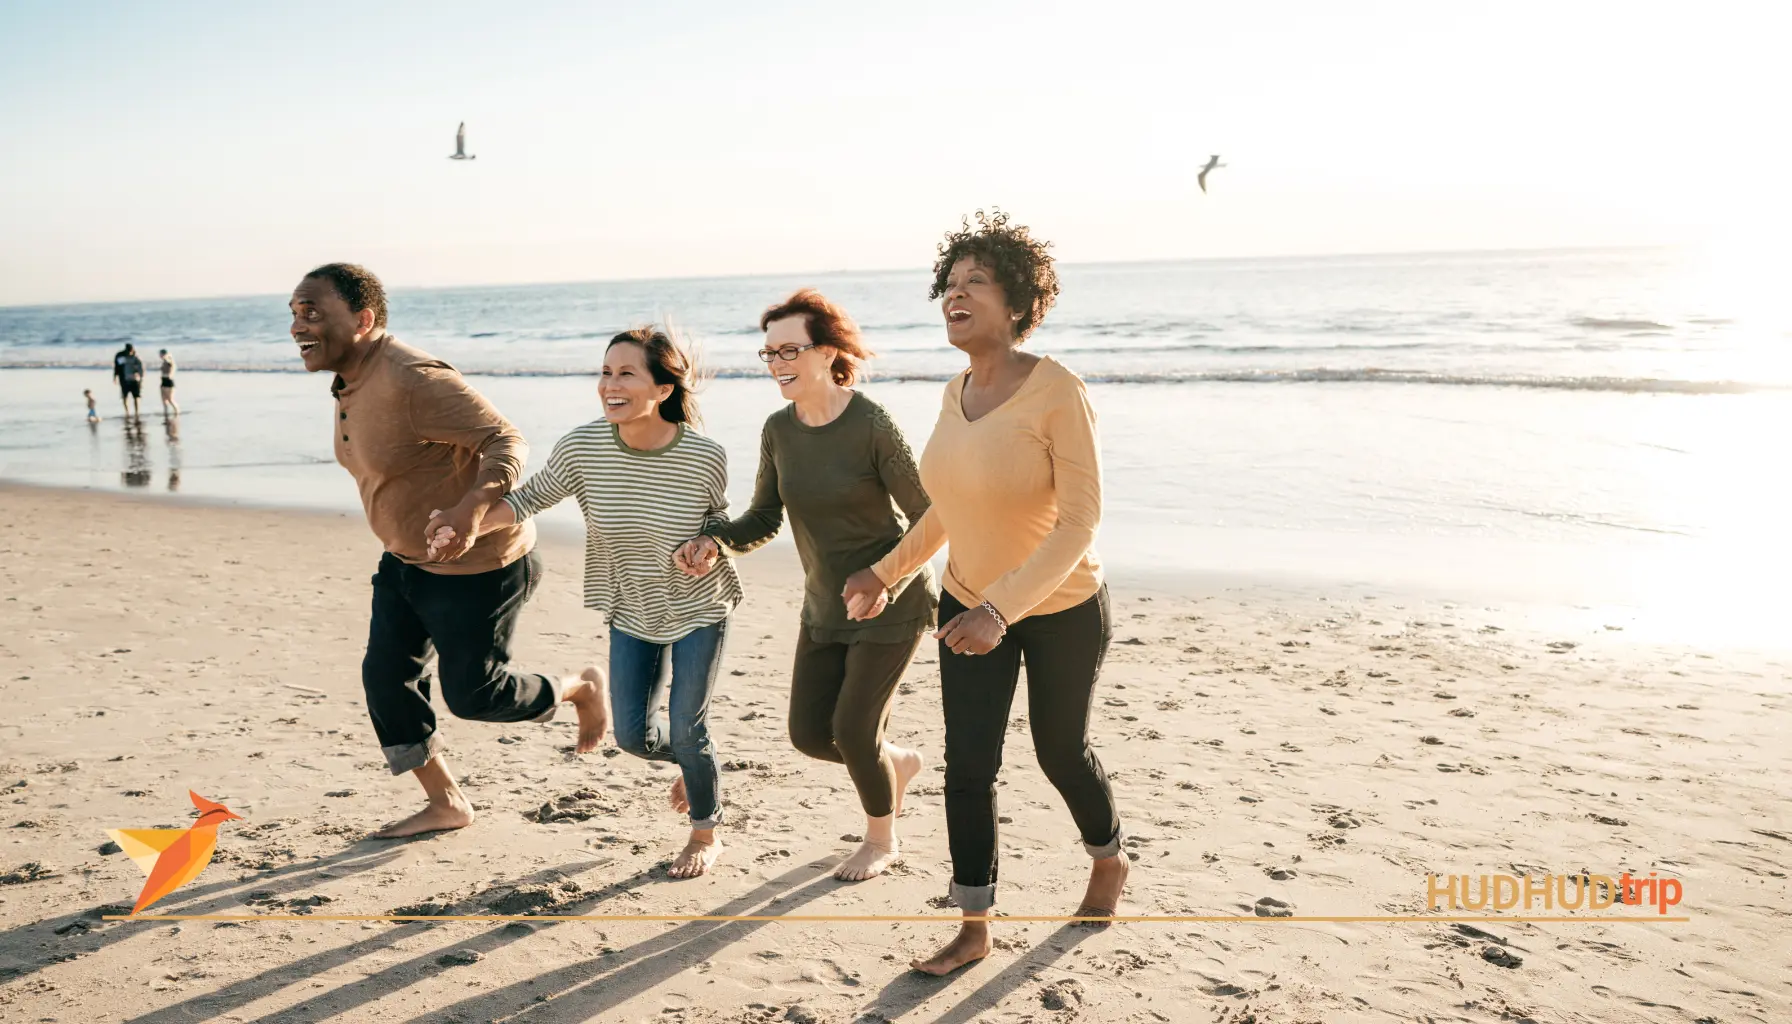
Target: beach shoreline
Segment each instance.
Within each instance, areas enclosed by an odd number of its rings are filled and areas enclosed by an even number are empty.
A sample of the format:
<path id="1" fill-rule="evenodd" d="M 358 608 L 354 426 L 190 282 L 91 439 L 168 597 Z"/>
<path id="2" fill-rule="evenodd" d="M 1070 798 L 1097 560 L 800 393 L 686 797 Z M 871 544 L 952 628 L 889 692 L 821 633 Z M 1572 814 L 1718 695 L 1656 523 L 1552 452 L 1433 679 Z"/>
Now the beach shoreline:
<path id="1" fill-rule="evenodd" d="M 1413 384 L 1089 385 L 1102 428 L 1105 509 L 1098 549 L 1116 573 L 1174 594 L 1195 579 L 1202 588 L 1267 586 L 1276 591 L 1392 595 L 1521 609 L 1551 629 L 1610 624 L 1655 640 L 1726 647 L 1792 645 L 1775 612 L 1771 580 L 1792 571 L 1792 542 L 1773 519 L 1778 481 L 1753 470 L 1734 437 L 1778 436 L 1792 411 L 1783 397 L 1528 393 L 1483 390 L 1455 395 Z M 85 425 L 59 397 L 99 383 L 71 370 L 0 373 L 1 479 L 103 492 L 211 498 L 265 507 L 357 511 L 358 496 L 329 449 L 327 381 L 300 374 L 269 374 L 251 379 L 195 372 L 182 378 L 182 417 L 169 421 L 154 413 L 127 427 L 103 399 L 99 424 Z M 538 469 L 557 438 L 596 415 L 590 379 L 470 378 L 532 441 L 529 470 Z M 751 494 L 763 421 L 780 403 L 773 389 L 761 381 L 724 380 L 704 390 L 705 432 L 729 450 L 731 504 L 742 508 Z M 937 385 L 872 382 L 863 390 L 890 410 L 917 452 L 923 448 L 939 410 Z M 543 516 L 544 527 L 582 528 L 570 504 Z M 1506 448 L 1495 458 L 1485 447 L 1497 436 Z"/>
<path id="2" fill-rule="evenodd" d="M 1790 760 L 1775 728 L 1792 700 L 1785 663 L 1771 656 L 1648 644 L 1618 633 L 1538 634 L 1492 610 L 1383 595 L 1291 594 L 1260 587 L 1174 593 L 1111 577 L 1117 633 L 1096 695 L 1095 746 L 1112 776 L 1135 858 L 1128 913 L 1255 917 L 1267 897 L 1303 916 L 1424 914 L 1426 874 L 1658 872 L 1684 881 L 1683 924 L 1414 923 L 1124 924 L 1093 934 L 1040 922 L 1001 924 L 990 960 L 939 982 L 903 970 L 949 935 L 949 923 L 311 922 L 115 922 L 101 912 L 133 898 L 143 878 L 123 856 L 98 853 L 107 829 L 187 821 L 189 788 L 245 816 L 220 830 L 218 857 L 197 881 L 152 908 L 172 914 L 389 914 L 431 903 L 454 913 L 948 915 L 936 657 L 925 650 L 905 679 L 891 728 L 930 759 L 900 822 L 907 856 L 899 872 L 852 886 L 827 877 L 862 824 L 845 771 L 791 751 L 782 718 L 800 588 L 793 552 L 770 551 L 741 561 L 745 588 L 712 717 L 725 772 L 725 856 L 712 876 L 675 883 L 662 868 L 681 838 L 679 818 L 663 808 L 667 770 L 625 756 L 570 755 L 571 724 L 500 726 L 443 718 L 450 756 L 481 816 L 470 829 L 410 842 L 367 842 L 362 835 L 417 803 L 415 783 L 387 773 L 367 722 L 357 679 L 376 544 L 358 515 L 302 513 L 0 485 L 5 631 L 1 641 L 0 795 L 9 802 L 0 875 L 34 862 L 49 875 L 0 886 L 0 1014 L 36 1019 L 646 1020 L 672 1022 L 1057 1019 L 1211 1021 L 1226 1009 L 1274 1022 L 1423 1019 L 1582 1021 L 1774 1020 L 1792 1011 L 1770 951 L 1785 924 L 1792 842 L 1776 821 Z M 1007 740 L 1001 914 L 1069 914 L 1088 866 L 1066 812 L 1033 762 L 1021 705 Z M 549 575 L 519 625 L 518 663 L 557 672 L 602 656 L 600 622 L 579 604 L 577 548 L 551 535 L 541 542 Z"/>

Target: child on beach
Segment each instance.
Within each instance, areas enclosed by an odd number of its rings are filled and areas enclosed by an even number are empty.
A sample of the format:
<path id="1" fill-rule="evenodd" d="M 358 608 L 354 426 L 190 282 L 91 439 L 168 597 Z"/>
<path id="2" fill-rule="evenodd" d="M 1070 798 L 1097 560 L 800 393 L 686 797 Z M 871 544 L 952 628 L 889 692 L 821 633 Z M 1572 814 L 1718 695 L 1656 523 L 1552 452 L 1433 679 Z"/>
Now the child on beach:
<path id="1" fill-rule="evenodd" d="M 84 394 L 86 406 L 86 418 L 89 423 L 96 423 L 100 420 L 97 412 L 96 401 L 95 397 L 90 389 L 84 389 Z"/>

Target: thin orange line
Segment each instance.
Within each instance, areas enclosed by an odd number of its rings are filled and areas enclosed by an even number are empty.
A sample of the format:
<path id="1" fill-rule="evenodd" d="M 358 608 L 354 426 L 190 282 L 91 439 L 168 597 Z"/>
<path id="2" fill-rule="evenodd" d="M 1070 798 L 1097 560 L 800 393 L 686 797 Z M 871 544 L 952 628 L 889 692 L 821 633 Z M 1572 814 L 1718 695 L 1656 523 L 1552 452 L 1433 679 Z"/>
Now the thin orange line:
<path id="1" fill-rule="evenodd" d="M 493 922 L 522 921 L 540 923 L 581 921 L 624 922 L 740 922 L 841 923 L 892 922 L 963 922 L 961 915 L 706 915 L 644 914 L 582 915 L 311 915 L 289 914 L 245 915 L 104 915 L 103 921 L 333 922 L 397 921 L 412 922 L 466 921 Z M 1206 923 L 1441 923 L 1466 922 L 1620 924 L 1688 923 L 1689 916 L 1512 916 L 1490 915 L 1454 916 L 1393 915 L 1383 916 L 1307 916 L 1265 917 L 1238 915 L 1121 915 L 1106 917 L 1046 915 L 1012 915 L 986 918 L 991 922 Z"/>

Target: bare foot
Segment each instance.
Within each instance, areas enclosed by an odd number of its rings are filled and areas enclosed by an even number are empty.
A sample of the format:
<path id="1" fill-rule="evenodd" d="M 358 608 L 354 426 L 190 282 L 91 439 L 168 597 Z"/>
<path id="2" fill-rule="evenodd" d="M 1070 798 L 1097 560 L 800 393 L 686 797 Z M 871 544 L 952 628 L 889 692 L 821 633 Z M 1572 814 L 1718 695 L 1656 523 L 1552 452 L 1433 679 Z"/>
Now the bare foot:
<path id="1" fill-rule="evenodd" d="M 1124 851 L 1112 857 L 1098 859 L 1093 862 L 1090 879 L 1082 903 L 1073 914 L 1077 917 L 1113 917 L 1116 913 L 1130 869 L 1130 862 Z M 1107 928 L 1108 921 L 1082 921 L 1074 923 L 1081 927 Z"/>
<path id="2" fill-rule="evenodd" d="M 837 866 L 833 874 L 834 878 L 844 881 L 862 881 L 880 875 L 901 858 L 899 843 L 892 839 L 888 845 L 868 839 L 864 841 L 856 851 Z"/>
<path id="3" fill-rule="evenodd" d="M 722 848 L 721 842 L 715 838 L 712 830 L 693 831 L 690 839 L 667 871 L 670 876 L 676 878 L 693 878 L 706 874 L 715 863 Z"/>
<path id="4" fill-rule="evenodd" d="M 670 808 L 678 813 L 689 813 L 690 805 L 687 795 L 685 784 L 681 776 L 674 783 L 669 794 L 668 800 Z"/>
<path id="5" fill-rule="evenodd" d="M 430 832 L 460 829 L 474 823 L 475 814 L 471 806 L 462 799 L 457 798 L 446 802 L 430 802 L 422 811 L 399 821 L 389 824 L 371 835 L 371 839 L 390 839 L 407 837 Z"/>
<path id="6" fill-rule="evenodd" d="M 918 751 L 905 749 L 891 745 L 891 759 L 896 777 L 893 812 L 893 817 L 900 817 L 906 791 L 910 783 L 923 767 L 923 760 Z"/>
<path id="7" fill-rule="evenodd" d="M 911 968 L 915 971 L 937 977 L 946 975 L 987 956 L 991 950 L 987 924 L 966 919 L 957 936 L 946 946 L 926 961 L 911 961 Z"/>
<path id="8" fill-rule="evenodd" d="M 586 668 L 576 679 L 568 680 L 562 691 L 563 700 L 573 705 L 577 713 L 579 725 L 576 750 L 580 754 L 590 753 L 597 749 L 609 727 L 611 717 L 608 696 L 607 681 L 602 670 L 593 666 Z"/>
<path id="9" fill-rule="evenodd" d="M 895 823 L 900 814 L 904 797 L 909 784 L 922 768 L 923 762 L 918 752 L 886 744 L 895 775 L 894 799 L 892 813 L 882 818 L 868 818 L 865 837 L 859 849 L 838 865 L 832 877 L 844 881 L 861 881 L 880 875 L 900 859 L 900 844 L 895 834 Z"/>

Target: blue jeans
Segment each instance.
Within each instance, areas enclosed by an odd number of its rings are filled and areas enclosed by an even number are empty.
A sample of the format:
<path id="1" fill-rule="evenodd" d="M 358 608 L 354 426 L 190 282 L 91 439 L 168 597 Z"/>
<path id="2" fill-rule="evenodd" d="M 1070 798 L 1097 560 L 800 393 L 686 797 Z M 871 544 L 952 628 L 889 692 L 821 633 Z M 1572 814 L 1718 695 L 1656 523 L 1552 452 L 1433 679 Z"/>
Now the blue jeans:
<path id="1" fill-rule="evenodd" d="M 710 829 L 721 821 L 719 766 L 706 721 L 725 643 L 728 619 L 696 630 L 668 645 L 639 639 L 612 626 L 610 632 L 609 671 L 616 743 L 626 752 L 645 759 L 676 762 L 683 775 L 693 829 Z M 662 699 L 668 699 L 669 715 L 656 711 Z"/>

